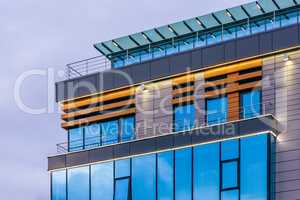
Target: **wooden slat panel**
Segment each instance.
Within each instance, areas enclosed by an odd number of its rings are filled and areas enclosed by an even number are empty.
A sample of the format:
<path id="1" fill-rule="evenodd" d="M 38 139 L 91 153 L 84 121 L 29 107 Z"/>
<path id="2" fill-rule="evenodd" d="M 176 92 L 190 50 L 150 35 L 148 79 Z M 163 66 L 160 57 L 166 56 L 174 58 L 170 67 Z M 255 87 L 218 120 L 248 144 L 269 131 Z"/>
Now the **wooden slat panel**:
<path id="1" fill-rule="evenodd" d="M 237 87 L 230 87 L 219 90 L 206 92 L 203 97 L 204 98 L 211 98 L 219 95 L 223 95 L 227 93 L 237 92 L 243 90 L 255 88 L 261 87 L 261 81 L 257 81 L 253 82 L 240 85 Z"/>
<path id="2" fill-rule="evenodd" d="M 119 102 L 109 104 L 95 107 L 82 110 L 74 112 L 62 114 L 62 119 L 64 120 L 70 118 L 77 117 L 83 115 L 84 115 L 92 113 L 99 112 L 112 109 L 121 107 L 128 106 L 135 103 L 135 101 L 134 99 L 131 99 L 127 100 Z"/>
<path id="3" fill-rule="evenodd" d="M 247 61 L 231 65 L 217 68 L 205 71 L 204 74 L 204 78 L 209 78 L 226 74 L 231 73 L 237 72 L 243 70 L 249 69 L 257 67 L 262 66 L 262 59 L 254 59 L 256 60 Z"/>
<path id="4" fill-rule="evenodd" d="M 189 87 L 181 88 L 173 90 L 172 95 L 173 93 L 173 96 L 180 94 L 187 93 L 185 92 L 190 92 L 194 91 L 194 87 L 192 86 L 187 86 Z"/>
<path id="5" fill-rule="evenodd" d="M 129 109 L 113 112 L 101 115 L 99 115 L 93 116 L 78 120 L 74 121 L 66 122 L 64 122 L 61 124 L 62 128 L 69 128 L 75 126 L 86 124 L 94 122 L 99 121 L 116 117 L 120 117 L 126 115 L 133 114 L 137 111 L 136 110 L 135 108 L 130 108 L 132 109 Z"/>
<path id="6" fill-rule="evenodd" d="M 195 97 L 193 96 L 188 96 L 184 97 L 178 98 L 172 100 L 172 104 L 178 104 L 188 102 L 194 101 L 195 99 Z"/>
<path id="7" fill-rule="evenodd" d="M 190 82 L 192 82 L 196 79 L 195 78 L 194 74 L 188 74 L 190 75 L 185 75 L 178 78 L 174 78 L 173 81 L 172 79 L 173 85 L 178 85 Z"/>
<path id="8" fill-rule="evenodd" d="M 228 119 L 229 121 L 238 120 L 239 118 L 239 93 L 237 92 L 232 93 L 228 94 Z"/>
<path id="9" fill-rule="evenodd" d="M 77 100 L 73 102 L 67 102 L 63 104 L 62 105 L 62 109 L 63 111 L 71 109 L 73 109 L 84 106 L 88 106 L 88 105 L 97 103 L 101 102 L 115 99 L 134 95 L 135 91 L 134 87 L 129 89 L 121 91 L 118 91 L 106 94 L 103 94 L 103 96 L 91 97 L 85 98 L 81 100 Z"/>
<path id="10" fill-rule="evenodd" d="M 226 84 L 239 81 L 244 79 L 253 78 L 262 77 L 262 71 L 256 71 L 258 72 L 254 72 L 240 75 L 236 77 L 228 78 L 221 80 L 206 82 L 204 85 L 205 88 L 210 87 L 215 87 L 217 86 Z"/>

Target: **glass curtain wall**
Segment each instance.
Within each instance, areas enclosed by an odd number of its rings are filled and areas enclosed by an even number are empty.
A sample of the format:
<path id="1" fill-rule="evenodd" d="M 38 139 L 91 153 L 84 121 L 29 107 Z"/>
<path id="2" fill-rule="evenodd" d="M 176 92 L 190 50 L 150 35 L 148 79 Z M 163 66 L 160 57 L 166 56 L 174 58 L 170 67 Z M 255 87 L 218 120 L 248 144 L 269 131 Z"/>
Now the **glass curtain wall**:
<path id="1" fill-rule="evenodd" d="M 135 116 L 128 116 L 116 120 L 112 120 L 90 124 L 85 126 L 73 128 L 69 129 L 68 134 L 69 135 L 68 150 L 71 152 L 77 151 L 85 149 L 89 149 L 100 146 L 105 145 L 114 144 L 120 142 L 124 142 L 129 141 L 135 139 Z"/>
<path id="2" fill-rule="evenodd" d="M 268 134 L 262 134 L 238 139 L 236 139 L 219 142 L 146 155 L 120 160 L 88 166 L 52 172 L 51 194 L 52 200 L 96 200 L 100 199 L 105 200 L 138 200 L 142 199 L 149 200 L 200 200 L 204 198 L 207 200 L 267 200 L 271 190 L 274 186 L 269 185 L 272 179 L 269 171 L 273 168 L 271 164 L 271 143 L 274 143 L 274 138 Z"/>

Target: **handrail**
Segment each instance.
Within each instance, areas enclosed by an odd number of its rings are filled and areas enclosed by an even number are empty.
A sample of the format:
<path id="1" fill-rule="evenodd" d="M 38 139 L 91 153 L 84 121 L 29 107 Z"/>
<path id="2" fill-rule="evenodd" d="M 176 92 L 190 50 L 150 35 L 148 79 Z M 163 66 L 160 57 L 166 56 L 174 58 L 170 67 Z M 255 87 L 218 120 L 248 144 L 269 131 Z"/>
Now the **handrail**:
<path id="1" fill-rule="evenodd" d="M 65 77 L 66 79 L 70 79 L 83 76 L 86 75 L 98 72 L 102 72 L 111 69 L 111 62 L 105 56 L 101 55 L 102 56 L 99 56 L 71 63 L 66 65 L 65 72 Z"/>

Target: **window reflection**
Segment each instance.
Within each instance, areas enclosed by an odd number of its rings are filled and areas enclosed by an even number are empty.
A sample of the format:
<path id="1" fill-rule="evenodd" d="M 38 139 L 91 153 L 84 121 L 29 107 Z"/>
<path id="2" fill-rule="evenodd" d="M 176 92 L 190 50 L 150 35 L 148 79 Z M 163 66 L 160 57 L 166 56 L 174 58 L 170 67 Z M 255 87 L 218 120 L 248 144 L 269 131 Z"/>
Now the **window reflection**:
<path id="1" fill-rule="evenodd" d="M 113 165 L 112 161 L 107 163 L 103 163 L 91 166 L 91 200 L 100 200 L 98 199 L 105 200 L 112 200 L 113 198 L 114 183 L 113 174 Z"/>
<path id="2" fill-rule="evenodd" d="M 241 114 L 242 114 L 241 118 L 249 118 L 257 116 L 261 114 L 261 91 L 259 90 L 252 90 L 250 91 L 246 91 L 241 93 L 241 101 L 242 107 L 241 105 L 242 110 Z"/>
<path id="3" fill-rule="evenodd" d="M 241 199 L 245 200 L 262 199 L 268 199 L 268 172 L 268 148 L 267 142 L 269 135 L 265 134 L 253 137 L 249 137 L 241 139 L 241 150 L 240 167 L 241 171 L 240 174 L 241 178 L 240 189 L 241 195 Z"/>
<path id="4" fill-rule="evenodd" d="M 195 119 L 195 109 L 194 104 L 188 104 L 186 105 L 181 105 L 175 106 L 174 111 L 174 131 L 179 131 L 188 130 L 194 127 Z"/>
<path id="5" fill-rule="evenodd" d="M 132 159 L 132 200 L 155 200 L 156 198 L 156 155 L 152 154 L 153 155 L 149 155 L 137 157 Z"/>
<path id="6" fill-rule="evenodd" d="M 82 167 L 80 168 L 69 169 L 68 172 L 68 200 L 89 200 L 89 187 L 90 189 L 89 182 L 89 167 Z"/>
<path id="7" fill-rule="evenodd" d="M 214 200 L 219 199 L 220 191 L 219 184 L 220 186 L 220 147 L 219 143 L 214 143 L 216 144 L 211 144 L 199 146 L 194 148 L 194 182 L 193 186 L 194 196 L 194 200 L 202 200 L 204 196 L 206 200 Z"/>
<path id="8" fill-rule="evenodd" d="M 53 172 L 51 176 L 51 181 L 52 179 L 51 186 L 51 199 L 54 200 L 66 200 L 66 170 L 62 170 L 62 171 Z"/>
<path id="9" fill-rule="evenodd" d="M 102 144 L 105 145 L 116 143 L 118 142 L 119 133 L 118 126 L 118 121 L 116 120 L 112 120 L 114 121 L 109 121 L 101 123 L 102 139 Z"/>
<path id="10" fill-rule="evenodd" d="M 180 200 L 182 199 L 187 200 L 191 200 L 192 198 L 192 149 L 190 148 L 185 148 L 187 149 L 176 150 L 175 153 L 175 199 Z"/>
<path id="11" fill-rule="evenodd" d="M 228 103 L 227 97 L 218 97 L 220 98 L 208 99 L 206 101 L 207 112 L 206 116 L 207 120 L 207 124 L 210 125 L 218 123 L 222 123 L 227 121 L 227 117 Z"/>
<path id="12" fill-rule="evenodd" d="M 196 146 L 192 148 L 188 147 L 181 149 L 157 153 L 126 159 L 92 165 L 88 167 L 73 168 L 67 170 L 67 176 L 65 170 L 52 172 L 51 177 L 51 200 L 98 200 L 126 200 L 130 199 L 137 200 L 143 199 L 148 200 L 174 200 L 189 199 L 202 200 L 204 196 L 206 200 L 214 200 L 218 199 L 227 200 L 233 200 L 238 199 L 249 200 L 258 199 L 263 200 L 267 200 L 270 192 L 269 177 L 269 165 L 271 161 L 269 143 L 272 137 L 267 134 L 263 134 L 254 136 L 214 143 Z"/>
<path id="13" fill-rule="evenodd" d="M 69 151 L 75 151 L 83 149 L 83 131 L 81 127 L 79 127 L 75 128 L 69 129 L 68 133 L 69 137 Z"/>
<path id="14" fill-rule="evenodd" d="M 157 171 L 158 181 L 157 179 L 158 199 L 161 200 L 173 200 L 173 193 L 174 187 L 173 189 L 174 173 L 174 155 L 173 150 L 169 152 L 159 153 L 157 159 L 157 165 L 158 173 Z"/>
<path id="15" fill-rule="evenodd" d="M 85 148 L 91 148 L 96 147 L 101 145 L 101 136 L 100 134 L 101 132 L 99 123 L 93 123 L 95 124 L 88 125 L 84 127 L 85 129 L 84 136 L 84 140 Z"/>
<path id="16" fill-rule="evenodd" d="M 129 199 L 130 192 L 129 188 L 130 182 L 129 177 L 125 178 L 115 180 L 115 191 L 114 200 L 129 200 L 130 198 Z"/>

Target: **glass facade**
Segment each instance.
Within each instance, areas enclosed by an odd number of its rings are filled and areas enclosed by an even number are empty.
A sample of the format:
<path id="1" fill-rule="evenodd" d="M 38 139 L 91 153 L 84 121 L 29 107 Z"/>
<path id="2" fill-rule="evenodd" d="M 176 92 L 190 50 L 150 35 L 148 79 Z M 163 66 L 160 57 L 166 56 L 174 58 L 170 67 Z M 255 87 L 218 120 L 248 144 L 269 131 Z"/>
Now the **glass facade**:
<path id="1" fill-rule="evenodd" d="M 69 129 L 69 134 L 68 150 L 71 152 L 86 149 L 88 149 L 100 146 L 118 143 L 119 142 L 124 142 L 129 141 L 135 139 L 135 116 L 128 116 L 119 119 L 96 123 L 80 127 Z"/>
<path id="2" fill-rule="evenodd" d="M 228 101 L 227 97 L 220 97 L 212 99 L 207 99 L 206 102 L 206 121 L 208 125 L 209 125 L 226 122 L 227 120 L 228 105 Z"/>
<path id="3" fill-rule="evenodd" d="M 237 199 L 244 200 L 268 200 L 268 195 L 270 195 L 270 181 L 273 179 L 270 177 L 271 163 L 271 156 L 270 145 L 273 140 L 273 136 L 269 134 L 260 134 L 242 138 L 218 142 L 162 152 L 149 154 L 121 160 L 119 160 L 82 167 L 52 172 L 52 196 L 52 200 L 95 200 L 99 199 L 110 200 L 125 200 L 129 199 L 138 200 L 142 199 L 151 200 L 186 200 L 190 199 L 199 200 L 203 199 L 208 200 L 233 200 Z"/>
<path id="4" fill-rule="evenodd" d="M 181 105 L 175 106 L 174 111 L 174 130 L 175 132 L 180 131 L 188 130 L 195 127 L 195 109 L 194 104 L 187 104 L 185 105 Z"/>
<path id="5" fill-rule="evenodd" d="M 275 29 L 299 23 L 300 15 L 299 11 L 292 10 L 282 14 L 276 13 L 275 18 L 273 13 L 268 16 L 252 19 L 248 23 L 248 20 L 241 21 L 231 25 L 226 25 L 222 28 L 221 26 L 213 31 L 201 31 L 179 39 L 176 38 L 172 39 L 166 40 L 160 44 L 153 46 L 149 46 L 141 47 L 137 50 L 126 52 L 119 53 L 118 55 L 114 55 L 112 59 L 111 58 L 113 68 L 119 68 L 131 64 L 138 63 L 157 58 L 166 56 L 168 55 L 186 51 L 195 48 L 215 44 L 220 42 L 243 37 L 250 35 Z"/>
<path id="6" fill-rule="evenodd" d="M 261 90 L 252 90 L 250 91 L 246 91 L 241 93 L 240 98 L 241 106 L 240 106 L 242 110 L 241 111 L 241 117 L 242 119 L 254 117 L 260 115 L 262 111 L 261 110 L 262 105 L 261 104 Z"/>

